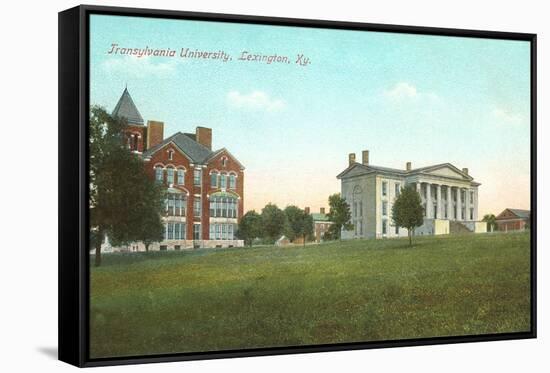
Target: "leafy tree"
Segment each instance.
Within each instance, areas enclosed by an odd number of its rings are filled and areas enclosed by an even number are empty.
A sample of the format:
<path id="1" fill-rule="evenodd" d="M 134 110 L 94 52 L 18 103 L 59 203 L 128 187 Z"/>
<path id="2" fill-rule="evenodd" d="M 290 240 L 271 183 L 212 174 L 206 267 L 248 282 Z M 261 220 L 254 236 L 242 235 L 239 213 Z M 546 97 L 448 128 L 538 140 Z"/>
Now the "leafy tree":
<path id="1" fill-rule="evenodd" d="M 314 232 L 314 225 L 313 218 L 311 215 L 304 212 L 302 220 L 301 229 L 301 235 L 303 239 L 303 244 L 305 247 L 306 240 L 308 237 L 312 237 Z"/>
<path id="2" fill-rule="evenodd" d="M 126 124 L 125 120 L 111 117 L 103 108 L 93 106 L 90 113 L 90 195 L 89 202 L 90 208 L 91 242 L 95 248 L 95 265 L 99 266 L 101 262 L 101 244 L 107 234 L 113 243 L 127 243 L 137 241 L 143 241 L 147 246 L 154 241 L 159 241 L 163 238 L 159 233 L 162 223 L 160 214 L 163 210 L 163 194 L 161 188 L 155 185 L 146 175 L 143 161 L 129 150 L 123 143 L 123 130 Z"/>
<path id="3" fill-rule="evenodd" d="M 408 229 L 409 245 L 412 246 L 412 235 L 415 228 L 421 226 L 423 222 L 424 209 L 423 209 L 420 195 L 411 184 L 402 189 L 400 194 L 395 201 L 392 208 L 392 219 L 394 225 Z"/>
<path id="4" fill-rule="evenodd" d="M 241 219 L 238 227 L 237 236 L 245 241 L 245 244 L 252 246 L 253 240 L 257 238 L 262 236 L 262 219 L 261 215 L 256 212 L 252 210 L 247 212 Z"/>
<path id="5" fill-rule="evenodd" d="M 342 229 L 347 230 L 352 230 L 354 226 L 350 221 L 351 219 L 351 215 L 350 208 L 346 201 L 341 196 L 339 193 L 329 196 L 329 212 L 327 215 L 330 221 L 333 222 L 328 231 L 328 237 L 332 239 L 340 239 Z"/>
<path id="6" fill-rule="evenodd" d="M 302 226 L 304 211 L 298 207 L 293 205 L 285 207 L 284 211 L 286 218 L 286 222 L 284 231 L 285 235 L 289 238 L 290 241 L 294 241 L 297 237 L 301 236 Z"/>
<path id="7" fill-rule="evenodd" d="M 262 210 L 261 214 L 263 230 L 264 235 L 271 240 L 276 240 L 282 233 L 285 227 L 285 223 L 286 219 L 285 213 L 274 204 L 268 203 Z"/>
<path id="8" fill-rule="evenodd" d="M 286 207 L 284 211 L 286 218 L 286 224 L 285 235 L 292 241 L 299 237 L 303 239 L 304 246 L 308 237 L 313 234 L 313 220 L 312 216 L 296 206 L 291 205 Z"/>
<path id="9" fill-rule="evenodd" d="M 487 214 L 483 217 L 482 221 L 487 223 L 487 228 L 489 232 L 491 232 L 497 230 L 498 227 L 496 223 L 496 216 L 493 214 Z"/>

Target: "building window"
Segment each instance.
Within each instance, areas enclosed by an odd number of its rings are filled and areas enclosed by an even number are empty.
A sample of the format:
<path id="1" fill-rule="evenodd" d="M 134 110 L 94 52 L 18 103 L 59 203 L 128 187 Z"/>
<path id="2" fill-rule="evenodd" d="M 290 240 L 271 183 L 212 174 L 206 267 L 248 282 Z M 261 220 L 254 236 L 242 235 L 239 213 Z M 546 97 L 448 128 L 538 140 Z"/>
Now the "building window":
<path id="1" fill-rule="evenodd" d="M 222 225 L 218 224 L 216 226 L 216 239 L 221 239 L 221 226 Z"/>
<path id="2" fill-rule="evenodd" d="M 359 201 L 358 208 L 359 217 L 362 217 L 363 215 L 363 208 L 362 201 Z"/>
<path id="3" fill-rule="evenodd" d="M 474 209 L 472 208 L 470 208 L 470 220 L 474 220 Z"/>
<path id="4" fill-rule="evenodd" d="M 174 184 L 174 169 L 172 168 L 167 168 L 167 182 L 170 186 L 170 184 Z"/>
<path id="5" fill-rule="evenodd" d="M 169 160 L 173 160 L 173 155 L 174 151 L 172 150 L 168 150 L 168 158 Z"/>
<path id="6" fill-rule="evenodd" d="M 178 169 L 177 172 L 177 183 L 180 185 L 184 185 L 185 174 L 185 170 L 183 169 Z"/>
<path id="7" fill-rule="evenodd" d="M 353 216 L 356 217 L 357 217 L 357 211 L 358 209 L 357 202 L 353 202 Z"/>
<path id="8" fill-rule="evenodd" d="M 385 235 L 387 234 L 387 220 L 383 220 L 382 223 L 382 234 Z"/>
<path id="9" fill-rule="evenodd" d="M 229 188 L 232 189 L 236 189 L 236 176 L 232 174 L 230 175 L 229 176 Z"/>
<path id="10" fill-rule="evenodd" d="M 168 193 L 166 201 L 166 211 L 168 216 L 186 216 L 186 195 L 179 193 Z"/>
<path id="11" fill-rule="evenodd" d="M 401 184 L 397 183 L 395 185 L 395 196 L 396 198 L 399 197 L 400 193 L 400 185 Z"/>
<path id="12" fill-rule="evenodd" d="M 201 197 L 195 197 L 194 199 L 193 206 L 194 216 L 196 217 L 200 217 L 201 215 Z"/>
<path id="13" fill-rule="evenodd" d="M 472 191 L 468 194 L 470 194 L 470 203 L 473 204 L 474 200 L 474 192 Z"/>
<path id="14" fill-rule="evenodd" d="M 210 197 L 209 209 L 210 211 L 210 217 L 219 217 L 236 218 L 237 216 L 238 202 L 237 198 L 233 197 L 215 196 L 215 195 Z"/>
<path id="15" fill-rule="evenodd" d="M 387 196 L 387 182 L 383 181 L 385 182 L 382 182 L 382 196 Z"/>
<path id="16" fill-rule="evenodd" d="M 224 189 L 225 187 L 226 189 L 226 179 L 227 175 L 223 174 L 221 174 L 220 177 L 220 188 Z"/>
<path id="17" fill-rule="evenodd" d="M 398 235 L 399 233 L 399 226 L 396 225 L 395 228 L 395 234 Z"/>
<path id="18" fill-rule="evenodd" d="M 387 202 L 383 201 L 385 202 L 382 202 L 382 214 L 383 216 L 387 216 Z"/>
<path id="19" fill-rule="evenodd" d="M 228 227 L 228 238 L 229 240 L 233 240 L 234 238 L 234 226 L 233 224 L 229 224 Z"/>
<path id="20" fill-rule="evenodd" d="M 210 177 L 211 181 L 211 187 L 216 188 L 218 187 L 218 174 L 214 172 L 215 173 L 211 173 Z"/>
<path id="21" fill-rule="evenodd" d="M 173 240 L 174 238 L 174 223 L 168 223 L 167 226 L 167 239 L 169 240 Z"/>
<path id="22" fill-rule="evenodd" d="M 199 224 L 194 224 L 193 229 L 193 239 L 196 240 L 200 240 L 201 238 L 201 225 Z"/>
<path id="23" fill-rule="evenodd" d="M 155 169 L 155 178 L 156 182 L 161 183 L 164 181 L 163 178 L 163 168 L 159 166 L 156 166 Z"/>
<path id="24" fill-rule="evenodd" d="M 221 161 L 222 165 L 222 167 L 226 167 L 227 163 L 227 159 L 226 157 L 222 157 Z"/>
<path id="25" fill-rule="evenodd" d="M 194 172 L 194 185 L 196 186 L 200 186 L 201 184 L 201 170 L 199 169 L 195 169 Z"/>

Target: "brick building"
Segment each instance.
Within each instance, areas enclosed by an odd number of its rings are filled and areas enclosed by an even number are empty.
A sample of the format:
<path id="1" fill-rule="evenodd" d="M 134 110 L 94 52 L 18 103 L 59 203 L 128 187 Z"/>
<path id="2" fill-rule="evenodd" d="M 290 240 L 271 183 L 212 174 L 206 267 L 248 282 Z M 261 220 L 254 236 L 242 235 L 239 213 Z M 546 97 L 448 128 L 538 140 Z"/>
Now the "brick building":
<path id="1" fill-rule="evenodd" d="M 330 221 L 327 215 L 324 207 L 321 207 L 319 213 L 311 213 L 312 218 L 314 226 L 314 234 L 315 242 L 322 242 L 326 233 L 329 229 L 333 222 Z M 309 207 L 306 208 L 307 213 L 310 213 Z"/>
<path id="2" fill-rule="evenodd" d="M 243 213 L 244 189 L 244 166 L 225 148 L 212 151 L 212 129 L 198 126 L 193 134 L 178 132 L 164 139 L 164 122 L 148 120 L 146 124 L 126 88 L 113 112 L 113 116 L 126 118 L 128 123 L 125 140 L 129 148 L 145 161 L 147 175 L 165 186 L 168 192 L 163 220 L 165 225 L 164 241 L 150 246 L 150 250 L 175 250 L 202 247 L 226 247 L 243 246 L 243 241 L 236 239 L 237 224 Z M 146 248 L 140 243 L 136 243 L 123 250 L 142 251 Z M 123 249 L 110 247 L 107 242 L 106 251 Z"/>
<path id="3" fill-rule="evenodd" d="M 527 229 L 529 225 L 530 221 L 530 211 L 528 210 L 515 209 L 507 208 L 499 214 L 496 218 L 497 229 L 500 231 L 519 231 Z"/>

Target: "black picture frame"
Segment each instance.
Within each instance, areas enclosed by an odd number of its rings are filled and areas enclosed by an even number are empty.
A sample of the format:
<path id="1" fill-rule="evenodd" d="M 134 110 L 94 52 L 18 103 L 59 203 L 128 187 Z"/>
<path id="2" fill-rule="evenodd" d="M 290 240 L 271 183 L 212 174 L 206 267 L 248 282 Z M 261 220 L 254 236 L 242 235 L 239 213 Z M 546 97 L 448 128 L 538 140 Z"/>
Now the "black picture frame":
<path id="1" fill-rule="evenodd" d="M 265 17 L 222 14 L 82 5 L 59 13 L 59 205 L 59 245 L 58 250 L 59 270 L 59 360 L 81 367 L 239 357 L 395 347 L 536 338 L 537 313 L 536 272 L 536 242 L 537 228 L 536 199 L 537 186 L 536 131 L 537 96 L 536 83 L 536 34 L 393 25 L 302 19 Z M 88 197 L 88 156 L 89 70 L 89 34 L 88 21 L 91 14 L 116 15 L 256 24 L 370 31 L 479 38 L 529 41 L 531 49 L 531 225 L 531 330 L 527 332 L 428 338 L 371 342 L 265 348 L 209 352 L 138 356 L 115 358 L 90 359 L 88 354 L 89 286 L 89 241 L 87 201 Z"/>

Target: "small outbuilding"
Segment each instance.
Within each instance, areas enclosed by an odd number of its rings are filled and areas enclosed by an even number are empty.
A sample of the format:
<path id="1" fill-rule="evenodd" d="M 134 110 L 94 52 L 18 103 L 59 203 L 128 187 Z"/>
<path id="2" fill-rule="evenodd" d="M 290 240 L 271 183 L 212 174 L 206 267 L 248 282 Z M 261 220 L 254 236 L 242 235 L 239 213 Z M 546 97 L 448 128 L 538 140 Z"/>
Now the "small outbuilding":
<path id="1" fill-rule="evenodd" d="M 275 243 L 276 246 L 286 246 L 290 244 L 290 240 L 284 235 L 282 235 Z"/>
<path id="2" fill-rule="evenodd" d="M 518 209 L 507 208 L 499 214 L 496 218 L 497 229 L 500 231 L 521 231 L 529 228 L 530 222 L 530 210 L 526 210 Z"/>

